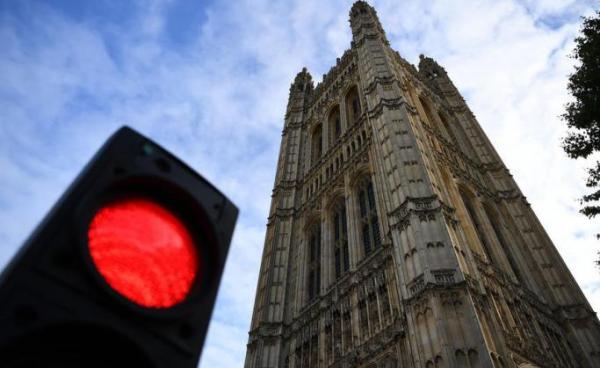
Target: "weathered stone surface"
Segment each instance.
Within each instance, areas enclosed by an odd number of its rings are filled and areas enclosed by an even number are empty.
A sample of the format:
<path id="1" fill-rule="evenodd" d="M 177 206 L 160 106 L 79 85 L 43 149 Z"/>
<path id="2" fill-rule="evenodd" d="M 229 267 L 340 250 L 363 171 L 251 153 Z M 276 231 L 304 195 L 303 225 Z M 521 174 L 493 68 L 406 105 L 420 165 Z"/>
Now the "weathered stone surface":
<path id="1" fill-rule="evenodd" d="M 291 85 L 245 365 L 249 368 L 382 367 L 600 367 L 600 323 L 545 231 L 444 68 L 431 58 L 421 57 L 418 70 L 390 48 L 374 8 L 359 0 L 350 11 L 353 44 L 315 88 L 308 70 L 302 69 Z"/>

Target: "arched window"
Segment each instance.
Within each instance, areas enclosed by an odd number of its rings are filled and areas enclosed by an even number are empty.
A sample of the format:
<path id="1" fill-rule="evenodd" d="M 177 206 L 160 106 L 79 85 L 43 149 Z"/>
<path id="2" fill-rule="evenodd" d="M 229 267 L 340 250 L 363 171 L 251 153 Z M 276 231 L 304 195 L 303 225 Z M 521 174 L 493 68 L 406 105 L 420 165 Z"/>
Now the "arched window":
<path id="1" fill-rule="evenodd" d="M 445 129 L 449 136 L 449 138 L 457 144 L 458 148 L 462 150 L 466 155 L 471 157 L 475 157 L 473 148 L 469 139 L 465 133 L 461 125 L 457 122 L 452 125 L 450 124 L 448 116 L 442 112 L 438 114 Z"/>
<path id="2" fill-rule="evenodd" d="M 342 343 L 341 338 L 342 334 L 341 317 L 340 311 L 336 309 L 332 312 L 333 325 L 333 329 L 334 351 L 334 360 L 340 359 L 342 352 Z"/>
<path id="3" fill-rule="evenodd" d="M 446 117 L 443 113 L 438 113 L 439 118 L 442 123 L 444 130 L 447 135 L 446 136 L 448 140 L 454 143 L 457 143 L 457 140 L 452 129 L 451 128 Z"/>
<path id="4" fill-rule="evenodd" d="M 361 113 L 361 107 L 360 100 L 357 87 L 353 86 L 348 92 L 345 99 L 346 111 L 348 126 L 352 124 L 360 117 Z"/>
<path id="5" fill-rule="evenodd" d="M 334 264 L 336 279 L 349 270 L 348 232 L 347 227 L 345 199 L 341 198 L 333 209 L 333 233 L 334 255 Z"/>
<path id="6" fill-rule="evenodd" d="M 459 193 L 467 211 L 468 216 L 475 229 L 477 236 L 481 245 L 486 256 L 490 262 L 495 263 L 492 257 L 492 254 L 484 232 L 481 220 L 477 214 L 474 205 L 472 201 L 472 196 L 468 193 L 462 188 L 460 188 Z"/>
<path id="7" fill-rule="evenodd" d="M 438 132 L 438 134 L 442 135 L 447 141 L 451 142 L 455 141 L 453 133 L 448 124 L 447 120 L 439 113 L 432 108 L 430 103 L 421 96 L 419 96 L 419 101 L 425 113 L 427 121 L 428 121 L 431 128 Z M 441 120 L 441 124 L 439 123 Z"/>
<path id="8" fill-rule="evenodd" d="M 340 114 L 340 110 L 339 105 L 336 105 L 331 111 L 328 117 L 329 131 L 330 140 L 332 145 L 338 140 L 341 135 L 342 130 L 341 125 Z"/>
<path id="9" fill-rule="evenodd" d="M 319 295 L 320 285 L 320 266 L 321 244 L 321 228 L 319 222 L 311 227 L 308 236 L 308 281 L 307 286 L 308 290 L 308 301 L 311 301 Z"/>
<path id="10" fill-rule="evenodd" d="M 310 350 L 310 367 L 317 367 L 318 363 L 318 358 L 319 352 L 318 335 L 316 334 L 314 335 L 313 335 L 311 339 Z"/>
<path id="11" fill-rule="evenodd" d="M 374 193 L 373 186 L 370 179 L 364 179 L 358 189 L 358 193 L 360 225 L 364 255 L 368 255 L 372 251 L 381 245 L 381 240 L 378 220 Z"/>
<path id="12" fill-rule="evenodd" d="M 422 96 L 419 96 L 419 101 L 424 110 L 425 116 L 431 128 L 438 132 L 447 139 L 450 140 L 451 138 L 448 131 L 445 130 L 445 127 L 440 127 L 438 122 L 430 105 Z"/>
<path id="13" fill-rule="evenodd" d="M 351 311 L 348 309 L 343 312 L 342 318 L 342 333 L 343 351 L 349 351 L 352 347 L 352 324 Z"/>
<path id="14" fill-rule="evenodd" d="M 325 332 L 325 353 L 326 357 L 325 362 L 330 364 L 333 360 L 332 347 L 332 330 L 331 321 L 329 320 L 330 321 L 326 321 Z M 327 363 L 326 366 L 328 365 Z"/>
<path id="15" fill-rule="evenodd" d="M 361 300 L 360 300 L 358 305 L 359 309 L 359 325 L 363 340 L 369 335 L 369 333 L 367 307 L 365 299 Z"/>
<path id="16" fill-rule="evenodd" d="M 296 348 L 295 353 L 295 365 L 296 367 L 300 367 L 302 362 L 302 345 L 300 345 Z"/>
<path id="17" fill-rule="evenodd" d="M 369 318 L 371 330 L 371 334 L 374 334 L 380 328 L 379 313 L 377 298 L 375 290 L 367 296 L 369 312 Z"/>
<path id="18" fill-rule="evenodd" d="M 435 368 L 442 368 L 444 367 L 444 363 L 442 357 L 438 355 L 435 359 Z"/>
<path id="19" fill-rule="evenodd" d="M 523 279 L 516 262 L 515 258 L 510 249 L 508 243 L 505 238 L 501 230 L 501 224 L 499 221 L 495 211 L 486 204 L 484 204 L 483 208 L 495 234 L 502 249 L 506 256 L 510 266 L 515 275 L 520 282 L 523 282 Z"/>
<path id="20" fill-rule="evenodd" d="M 479 360 L 478 352 L 476 350 L 472 349 L 471 348 L 468 352 L 468 359 L 471 367 L 474 368 L 478 368 L 481 366 Z"/>
<path id="21" fill-rule="evenodd" d="M 462 367 L 466 367 L 468 366 L 467 359 L 465 353 L 461 350 L 456 350 L 455 354 L 457 366 Z"/>
<path id="22" fill-rule="evenodd" d="M 391 307 L 388 295 L 388 289 L 385 275 L 384 273 L 382 278 L 381 283 L 379 287 L 379 293 L 380 307 L 382 315 L 382 324 L 385 325 L 389 324 L 391 321 Z"/>
<path id="23" fill-rule="evenodd" d="M 318 124 L 313 131 L 311 141 L 311 163 L 313 164 L 317 162 L 322 155 L 323 151 L 323 143 L 322 124 Z"/>
<path id="24" fill-rule="evenodd" d="M 307 339 L 303 345 L 302 352 L 302 366 L 305 367 L 309 367 L 310 349 L 310 341 L 308 340 Z"/>
<path id="25" fill-rule="evenodd" d="M 424 111 L 426 120 L 432 128 L 435 127 L 435 122 L 431 113 L 431 110 L 428 103 L 426 103 L 422 96 L 418 96 L 419 101 Z"/>

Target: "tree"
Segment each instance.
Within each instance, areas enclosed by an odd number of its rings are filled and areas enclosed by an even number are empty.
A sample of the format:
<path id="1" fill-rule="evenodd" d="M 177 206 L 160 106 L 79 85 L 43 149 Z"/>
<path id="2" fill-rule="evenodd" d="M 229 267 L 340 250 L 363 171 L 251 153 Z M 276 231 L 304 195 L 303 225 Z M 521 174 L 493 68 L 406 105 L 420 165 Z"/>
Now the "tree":
<path id="1" fill-rule="evenodd" d="M 570 158 L 587 158 L 595 153 L 600 153 L 600 10 L 595 15 L 587 18 L 583 18 L 581 33 L 575 40 L 575 48 L 571 57 L 577 60 L 580 64 L 575 67 L 575 71 L 569 78 L 568 89 L 576 101 L 566 104 L 566 111 L 562 116 L 570 130 L 563 142 L 563 148 Z M 588 170 L 588 176 L 585 187 L 591 188 L 592 192 L 583 196 L 581 200 L 582 207 L 579 211 L 588 217 L 593 218 L 600 213 L 600 161 L 596 161 L 593 167 Z M 600 239 L 600 234 L 596 236 Z"/>

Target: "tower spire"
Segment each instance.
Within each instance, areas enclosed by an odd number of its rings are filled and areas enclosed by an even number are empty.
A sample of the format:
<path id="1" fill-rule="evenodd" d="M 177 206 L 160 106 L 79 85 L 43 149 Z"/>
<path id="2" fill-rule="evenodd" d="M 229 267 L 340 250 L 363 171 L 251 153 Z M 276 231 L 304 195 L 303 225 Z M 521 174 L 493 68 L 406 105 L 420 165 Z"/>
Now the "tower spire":
<path id="1" fill-rule="evenodd" d="M 376 10 L 365 1 L 359 0 L 354 3 L 350 11 L 350 21 L 353 37 L 353 41 L 356 43 L 364 36 L 372 38 L 379 37 L 385 44 L 389 44 L 382 26 L 379 20 Z"/>
<path id="2" fill-rule="evenodd" d="M 308 71 L 306 67 L 303 67 L 301 71 L 297 74 L 290 88 L 290 96 L 294 92 L 306 92 L 313 89 L 313 83 L 311 74 Z"/>
<path id="3" fill-rule="evenodd" d="M 314 90 L 314 86 L 311 74 L 310 74 L 305 66 L 296 76 L 290 86 L 288 104 L 286 113 L 286 121 L 285 126 L 287 127 L 291 120 L 287 118 L 294 112 L 300 113 L 300 115 L 309 102 Z"/>
<path id="4" fill-rule="evenodd" d="M 297 74 L 291 86 L 269 216 L 246 359 L 245 368 L 386 367 L 504 367 L 529 366 L 590 368 L 600 366 L 600 324 L 562 259 L 468 106 L 442 66 L 432 59 L 422 56 L 418 71 L 391 49 L 374 8 L 364 1 L 356 1 L 350 11 L 353 45 L 315 88 L 306 67 Z"/>

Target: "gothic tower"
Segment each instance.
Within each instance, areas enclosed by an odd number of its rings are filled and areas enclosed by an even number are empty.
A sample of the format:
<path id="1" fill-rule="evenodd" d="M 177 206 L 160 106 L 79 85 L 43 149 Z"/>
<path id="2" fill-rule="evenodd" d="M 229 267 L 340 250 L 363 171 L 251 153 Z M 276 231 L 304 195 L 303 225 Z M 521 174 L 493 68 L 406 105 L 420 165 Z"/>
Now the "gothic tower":
<path id="1" fill-rule="evenodd" d="M 444 69 L 431 58 L 421 57 L 418 70 L 391 49 L 374 9 L 363 1 L 357 1 L 349 12 L 353 43 L 315 88 L 308 70 L 302 69 L 291 85 L 246 357 L 245 368 L 405 367 L 600 367 L 600 322 L 512 177 Z"/>

